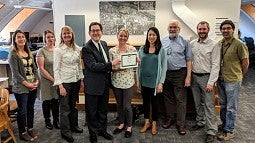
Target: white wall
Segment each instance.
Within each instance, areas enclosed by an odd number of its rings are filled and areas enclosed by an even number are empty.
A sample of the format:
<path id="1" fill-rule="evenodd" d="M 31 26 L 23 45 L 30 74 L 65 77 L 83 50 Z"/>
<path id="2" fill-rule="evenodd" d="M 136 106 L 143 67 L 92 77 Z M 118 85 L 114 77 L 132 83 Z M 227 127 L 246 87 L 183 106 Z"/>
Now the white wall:
<path id="1" fill-rule="evenodd" d="M 192 38 L 196 37 L 196 32 L 194 32 L 194 25 L 187 25 L 182 21 L 185 21 L 176 16 L 172 9 L 172 2 L 184 1 L 184 4 L 186 4 L 187 8 L 191 10 L 196 17 L 197 15 L 196 19 L 190 18 L 189 21 L 195 20 L 197 21 L 204 20 L 209 22 L 211 26 L 211 32 L 214 32 L 216 17 L 225 17 L 230 19 L 237 23 L 239 22 L 239 17 L 241 0 L 180 0 L 156 0 L 156 18 L 155 25 L 159 30 L 161 34 L 161 37 L 165 37 L 168 34 L 167 29 L 168 23 L 170 19 L 177 19 L 181 21 L 181 32 L 180 34 L 187 38 Z M 90 38 L 88 34 L 88 28 L 89 24 L 93 21 L 99 21 L 99 0 L 53 0 L 53 6 L 54 28 L 56 35 L 59 35 L 62 25 L 63 27 L 65 22 L 64 17 L 66 15 L 85 15 L 85 26 L 86 40 L 89 40 Z M 131 35 L 129 39 L 129 43 L 139 43 L 143 44 L 145 40 L 145 35 Z M 115 34 L 112 36 L 106 35 L 101 38 L 105 40 L 109 43 L 116 43 L 117 41 Z M 107 1 L 121 1 L 119 0 L 107 0 Z M 133 0 L 126 0 L 129 1 L 135 1 Z M 187 14 L 186 17 L 190 17 Z M 106 0 L 101 0 L 102 1 L 106 1 Z M 56 38 L 59 40 L 59 37 Z"/>
<path id="2" fill-rule="evenodd" d="M 241 0 L 191 0 L 186 0 L 186 5 L 201 19 L 199 20 L 204 20 L 209 22 L 211 28 L 211 32 L 214 32 L 215 26 L 217 21 L 216 18 L 228 18 L 234 22 L 236 26 L 235 31 L 235 36 L 237 36 L 238 25 L 240 16 L 240 12 Z M 217 38 L 217 39 L 221 38 L 221 36 L 215 38 Z"/>

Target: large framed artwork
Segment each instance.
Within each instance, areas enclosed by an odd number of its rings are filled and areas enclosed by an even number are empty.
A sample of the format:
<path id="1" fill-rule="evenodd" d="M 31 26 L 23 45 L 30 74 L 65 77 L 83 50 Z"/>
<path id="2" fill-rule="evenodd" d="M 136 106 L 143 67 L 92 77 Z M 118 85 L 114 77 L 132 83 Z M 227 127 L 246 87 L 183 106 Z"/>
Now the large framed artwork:
<path id="1" fill-rule="evenodd" d="M 116 35 L 117 31 L 122 28 L 125 28 L 129 30 L 130 35 L 144 35 L 150 27 L 155 26 L 156 1 L 101 1 L 100 3 L 99 1 L 100 18 L 100 22 L 102 25 L 104 30 L 104 34 L 107 35 Z"/>

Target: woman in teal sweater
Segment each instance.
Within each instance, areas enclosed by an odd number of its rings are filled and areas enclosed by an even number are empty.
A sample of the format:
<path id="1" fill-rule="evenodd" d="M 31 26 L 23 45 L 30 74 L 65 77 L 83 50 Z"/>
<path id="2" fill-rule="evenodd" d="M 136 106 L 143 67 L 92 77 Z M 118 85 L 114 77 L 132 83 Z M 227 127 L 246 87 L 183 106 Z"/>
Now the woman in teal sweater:
<path id="1" fill-rule="evenodd" d="M 137 74 L 137 80 L 138 78 L 137 85 L 138 89 L 141 88 L 141 92 L 143 99 L 144 114 L 145 122 L 144 126 L 140 129 L 140 133 L 143 133 L 147 131 L 147 129 L 151 127 L 151 131 L 152 135 L 156 135 L 157 133 L 156 122 L 158 118 L 157 114 L 157 104 L 158 100 L 157 98 L 157 94 L 162 92 L 167 68 L 167 62 L 165 50 L 162 47 L 162 46 L 158 29 L 156 27 L 152 27 L 147 31 L 147 35 L 145 45 L 140 48 L 139 51 L 140 65 L 139 63 Z M 150 104 L 152 108 L 152 126 L 149 121 L 150 109 Z"/>

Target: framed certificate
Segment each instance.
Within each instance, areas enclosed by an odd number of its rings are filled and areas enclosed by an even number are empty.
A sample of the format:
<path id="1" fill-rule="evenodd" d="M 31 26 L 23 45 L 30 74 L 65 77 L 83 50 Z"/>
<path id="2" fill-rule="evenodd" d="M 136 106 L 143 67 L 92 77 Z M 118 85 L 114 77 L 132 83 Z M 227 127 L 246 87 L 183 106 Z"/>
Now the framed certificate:
<path id="1" fill-rule="evenodd" d="M 135 53 L 124 53 L 120 55 L 120 61 L 121 59 L 120 67 L 121 69 L 130 68 L 136 67 L 138 66 L 137 63 L 137 53 L 133 52 Z"/>

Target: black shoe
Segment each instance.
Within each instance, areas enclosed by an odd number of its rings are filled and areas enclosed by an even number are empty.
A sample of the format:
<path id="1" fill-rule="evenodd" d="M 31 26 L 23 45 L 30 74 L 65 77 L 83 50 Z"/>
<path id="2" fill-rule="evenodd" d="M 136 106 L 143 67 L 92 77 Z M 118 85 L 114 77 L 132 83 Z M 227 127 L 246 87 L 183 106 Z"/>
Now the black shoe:
<path id="1" fill-rule="evenodd" d="M 45 121 L 45 127 L 50 130 L 54 129 L 53 128 L 53 126 L 50 121 L 50 119 L 49 121 Z"/>
<path id="2" fill-rule="evenodd" d="M 207 133 L 205 141 L 206 143 L 210 143 L 214 141 L 214 137 L 216 136 L 208 134 Z"/>
<path id="3" fill-rule="evenodd" d="M 126 128 L 123 127 L 122 129 L 116 128 L 114 129 L 113 134 L 115 135 L 120 133 Z"/>
<path id="4" fill-rule="evenodd" d="M 74 127 L 72 130 L 72 132 L 79 133 L 83 133 L 83 129 L 82 129 L 77 126 L 78 127 Z"/>
<path id="5" fill-rule="evenodd" d="M 56 129 L 60 129 L 60 125 L 58 121 L 53 121 L 53 125 Z"/>
<path id="6" fill-rule="evenodd" d="M 195 131 L 201 129 L 205 127 L 204 125 L 201 126 L 197 124 L 193 126 L 188 130 L 193 131 Z"/>
<path id="7" fill-rule="evenodd" d="M 91 137 L 90 135 L 90 142 L 93 143 L 97 143 L 97 136 L 96 135 L 92 135 Z"/>
<path id="8" fill-rule="evenodd" d="M 126 138 L 130 138 L 132 135 L 132 131 L 125 131 L 124 137 Z"/>
<path id="9" fill-rule="evenodd" d="M 74 140 L 72 136 L 67 136 L 61 133 L 61 137 L 67 141 L 68 142 L 74 142 Z"/>
<path id="10" fill-rule="evenodd" d="M 113 136 L 106 132 L 106 131 L 104 132 L 100 132 L 99 131 L 98 136 L 101 136 L 108 140 L 113 140 Z"/>

